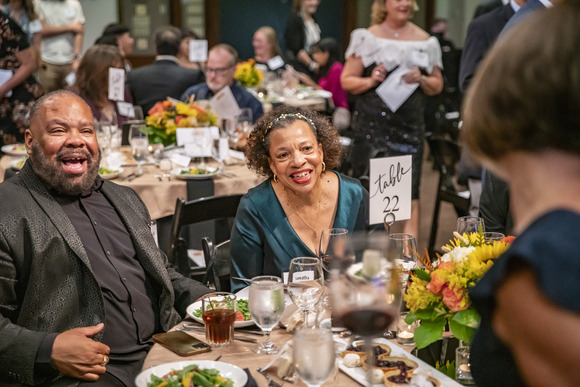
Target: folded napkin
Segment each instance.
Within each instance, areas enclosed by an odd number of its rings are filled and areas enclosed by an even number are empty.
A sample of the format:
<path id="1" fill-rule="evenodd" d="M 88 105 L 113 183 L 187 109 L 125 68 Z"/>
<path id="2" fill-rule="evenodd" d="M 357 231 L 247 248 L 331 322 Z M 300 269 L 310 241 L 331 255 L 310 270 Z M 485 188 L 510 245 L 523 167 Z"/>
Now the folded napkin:
<path id="1" fill-rule="evenodd" d="M 246 387 L 258 387 L 257 383 L 256 382 L 248 368 L 245 368 L 244 371 L 247 375 L 248 376 L 248 380 L 245 386 Z"/>

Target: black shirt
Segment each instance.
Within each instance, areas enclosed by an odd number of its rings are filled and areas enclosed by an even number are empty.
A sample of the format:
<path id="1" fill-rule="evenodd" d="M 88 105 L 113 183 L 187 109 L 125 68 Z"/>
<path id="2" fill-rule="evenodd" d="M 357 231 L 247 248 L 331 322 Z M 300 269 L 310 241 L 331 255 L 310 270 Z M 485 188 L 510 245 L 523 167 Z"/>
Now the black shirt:
<path id="1" fill-rule="evenodd" d="M 155 332 L 160 330 L 158 322 L 159 308 L 156 301 L 158 297 L 155 292 L 152 285 L 139 261 L 130 236 L 123 222 L 114 208 L 100 190 L 104 180 L 98 178 L 92 190 L 86 195 L 75 197 L 53 194 L 77 231 L 90 261 L 93 273 L 102 291 L 105 309 L 104 332 L 102 342 L 110 347 L 110 362 L 107 366 L 107 371 L 129 385 L 133 385 L 135 376 L 139 373 L 146 355 L 153 343 L 151 337 Z"/>

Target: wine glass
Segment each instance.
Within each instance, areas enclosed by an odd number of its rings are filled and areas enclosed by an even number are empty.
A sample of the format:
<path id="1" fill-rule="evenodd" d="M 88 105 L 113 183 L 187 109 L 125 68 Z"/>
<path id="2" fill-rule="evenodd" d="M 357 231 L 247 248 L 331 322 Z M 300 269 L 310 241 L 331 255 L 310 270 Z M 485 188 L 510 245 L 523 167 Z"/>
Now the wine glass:
<path id="1" fill-rule="evenodd" d="M 336 361 L 335 344 L 330 330 L 321 328 L 310 329 L 302 328 L 297 330 L 294 336 L 293 349 L 293 360 L 298 374 L 304 383 L 310 387 L 321 386 L 331 374 L 334 369 Z"/>
<path id="2" fill-rule="evenodd" d="M 253 125 L 253 116 L 251 108 L 242 108 L 240 114 L 236 118 L 236 127 L 232 137 L 233 137 L 233 142 L 236 144 L 236 148 L 241 148 L 246 143 L 247 135 L 251 132 Z M 238 145 L 239 141 L 242 143 Z"/>
<path id="3" fill-rule="evenodd" d="M 108 130 L 110 134 L 109 146 L 112 151 L 117 150 L 121 147 L 121 140 L 122 134 L 118 127 L 118 121 L 117 114 L 113 110 L 110 117 L 108 117 L 102 113 L 101 118 L 99 123 L 101 128 L 104 128 L 104 130 Z"/>
<path id="4" fill-rule="evenodd" d="M 456 230 L 461 236 L 465 233 L 481 233 L 485 232 L 485 228 L 484 221 L 481 217 L 471 216 L 464 216 L 458 218 L 456 225 Z"/>
<path id="5" fill-rule="evenodd" d="M 249 293 L 249 308 L 252 318 L 256 324 L 264 333 L 264 341 L 253 349 L 257 354 L 274 354 L 280 350 L 270 339 L 270 331 L 277 325 L 281 318 L 284 311 L 285 306 L 283 284 L 281 278 L 274 276 L 260 276 L 252 278 Z"/>
<path id="6" fill-rule="evenodd" d="M 356 257 L 363 260 L 345 268 L 340 265 L 331 264 L 330 294 L 333 311 L 344 327 L 356 334 L 363 337 L 368 360 L 375 358 L 372 352 L 372 338 L 383 334 L 398 315 L 401 297 L 401 283 L 399 269 L 392 256 L 388 254 L 389 238 L 387 234 L 382 232 L 375 232 L 371 234 L 357 233 L 351 236 L 351 244 Z"/>
<path id="7" fill-rule="evenodd" d="M 143 173 L 142 165 L 145 163 L 149 154 L 149 150 L 148 149 L 149 143 L 147 135 L 144 131 L 146 126 L 142 124 L 134 124 L 130 126 L 129 141 L 131 145 L 132 155 L 138 166 L 137 171 L 136 169 L 135 174 L 139 175 Z"/>
<path id="8" fill-rule="evenodd" d="M 95 126 L 98 145 L 103 155 L 107 155 L 110 149 L 111 137 L 111 131 L 109 125 L 101 125 L 101 121 L 94 121 Z"/>
<path id="9" fill-rule="evenodd" d="M 418 252 L 416 239 L 412 234 L 402 233 L 393 233 L 388 235 L 388 254 L 391 256 L 395 263 L 401 265 L 406 270 L 411 270 L 416 268 L 418 264 L 418 260 L 417 256 Z"/>
<path id="10" fill-rule="evenodd" d="M 312 257 L 299 257 L 291 260 L 288 279 L 288 292 L 292 300 L 297 307 L 303 311 L 304 325 L 308 328 L 308 314 L 319 301 L 324 293 L 324 279 L 321 262 L 318 258 Z"/>
<path id="11" fill-rule="evenodd" d="M 134 117 L 133 117 L 135 121 L 144 121 L 144 116 L 142 107 L 139 105 L 134 105 L 133 107 L 134 113 Z"/>
<path id="12" fill-rule="evenodd" d="M 330 273 L 330 262 L 334 260 L 339 259 L 343 261 L 347 264 L 352 260 L 355 260 L 351 250 L 349 247 L 349 233 L 347 229 L 341 228 L 330 228 L 322 230 L 319 245 L 318 253 L 325 272 Z"/>

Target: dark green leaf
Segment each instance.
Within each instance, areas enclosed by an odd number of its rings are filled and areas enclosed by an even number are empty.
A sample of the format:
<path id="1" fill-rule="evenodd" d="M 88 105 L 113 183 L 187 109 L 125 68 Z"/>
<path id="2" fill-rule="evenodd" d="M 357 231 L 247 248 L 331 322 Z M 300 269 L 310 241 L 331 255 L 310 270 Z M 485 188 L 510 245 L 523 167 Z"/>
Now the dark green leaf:
<path id="1" fill-rule="evenodd" d="M 430 282 L 431 280 L 430 274 L 426 271 L 422 269 L 416 269 L 414 272 L 415 275 L 420 279 L 424 281 Z"/>
<path id="2" fill-rule="evenodd" d="M 476 329 L 479 325 L 480 317 L 476 310 L 471 308 L 456 312 L 452 320 L 460 324 Z"/>
<path id="3" fill-rule="evenodd" d="M 446 323 L 446 318 L 441 317 L 437 319 L 432 321 L 427 321 L 423 320 L 420 325 L 415 331 L 414 338 L 416 345 L 418 349 L 424 348 L 430 344 L 436 341 L 442 337 L 443 330 Z"/>
<path id="4" fill-rule="evenodd" d="M 461 341 L 470 342 L 475 332 L 475 329 L 457 322 L 452 318 L 449 322 L 450 328 L 454 336 Z"/>

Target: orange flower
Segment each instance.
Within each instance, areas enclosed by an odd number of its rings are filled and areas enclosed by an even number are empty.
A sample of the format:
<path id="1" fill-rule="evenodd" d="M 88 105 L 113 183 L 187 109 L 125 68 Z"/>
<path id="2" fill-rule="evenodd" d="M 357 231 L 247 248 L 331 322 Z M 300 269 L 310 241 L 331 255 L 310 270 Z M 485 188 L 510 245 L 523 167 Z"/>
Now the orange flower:
<path id="1" fill-rule="evenodd" d="M 461 304 L 465 297 L 465 290 L 459 288 L 457 292 L 454 288 L 450 288 L 446 283 L 442 288 L 441 292 L 443 299 L 444 304 L 449 308 L 451 312 L 456 312 L 467 308 L 466 303 Z"/>
<path id="2" fill-rule="evenodd" d="M 431 279 L 430 283 L 426 286 L 427 290 L 428 290 L 435 294 L 440 294 L 443 287 L 446 285 L 447 281 L 442 275 L 442 270 L 448 270 L 452 271 L 456 268 L 452 262 L 443 262 L 437 267 L 439 268 L 431 273 Z"/>
<path id="3" fill-rule="evenodd" d="M 514 236 L 506 236 L 499 241 L 509 244 L 511 244 L 516 237 Z"/>

